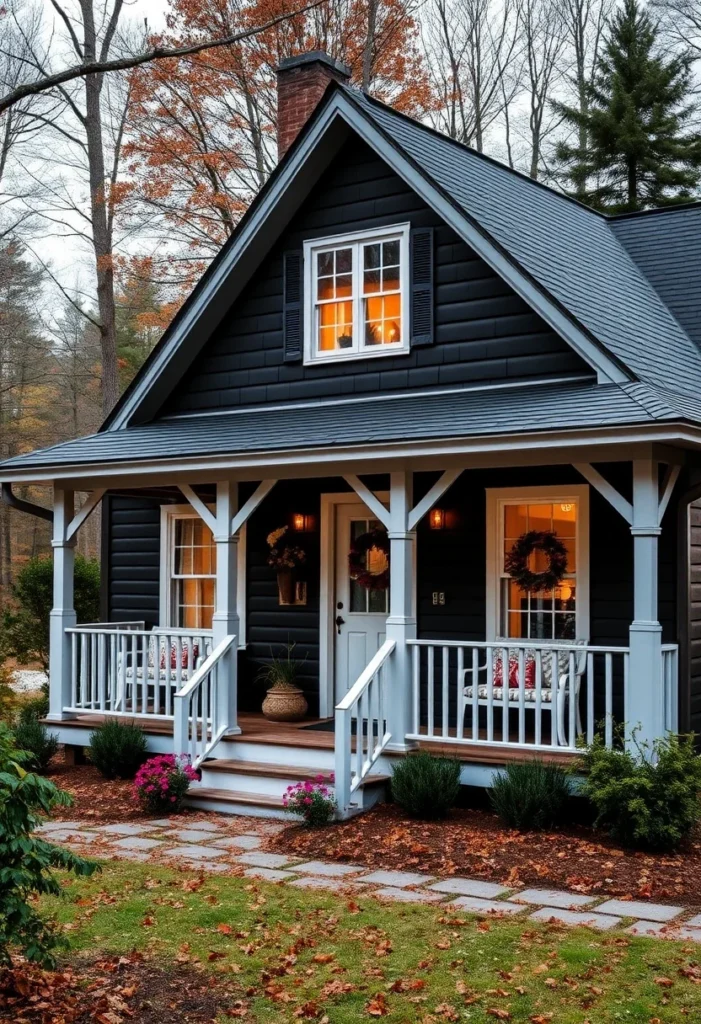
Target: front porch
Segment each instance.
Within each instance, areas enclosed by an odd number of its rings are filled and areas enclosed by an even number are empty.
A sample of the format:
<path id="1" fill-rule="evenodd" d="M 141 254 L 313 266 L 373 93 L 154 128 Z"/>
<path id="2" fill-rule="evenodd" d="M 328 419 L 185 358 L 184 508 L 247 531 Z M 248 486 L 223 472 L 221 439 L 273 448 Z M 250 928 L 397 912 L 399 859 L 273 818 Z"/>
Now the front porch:
<path id="1" fill-rule="evenodd" d="M 145 722 L 151 748 L 187 754 L 203 771 L 200 798 L 225 804 L 224 793 L 280 799 L 285 784 L 314 771 L 333 772 L 341 815 L 363 808 L 394 760 L 419 747 L 453 754 L 463 762 L 463 782 L 489 786 L 494 769 L 508 760 L 536 756 L 568 762 L 600 729 L 608 746 L 618 743 L 618 726 L 639 727 L 645 741 L 679 728 L 679 656 L 670 597 L 675 592 L 667 561 L 676 544 L 676 507 L 661 529 L 680 470 L 671 451 L 657 458 L 650 448 L 597 469 L 585 462 L 518 466 L 513 454 L 500 465 L 453 465 L 436 473 L 423 464 L 372 475 L 361 462 L 341 476 L 285 475 L 253 483 L 171 484 L 164 475 L 139 488 L 112 488 L 106 521 L 106 611 L 113 621 L 77 625 L 72 607 L 72 555 L 75 532 L 103 494 L 96 489 L 77 513 L 72 492 L 57 488 L 54 514 L 55 592 L 52 632 L 50 721 L 63 741 L 77 746 L 101 715 Z M 255 675 L 273 652 L 292 641 L 310 708 L 308 719 L 295 725 L 272 723 L 251 712 L 263 702 Z M 544 525 L 565 540 L 570 562 L 560 583 L 533 593 L 517 585 L 504 569 L 504 555 L 521 533 Z M 305 581 L 295 600 L 284 599 L 268 559 L 269 534 L 288 524 L 291 542 L 306 548 Z M 376 550 L 374 571 L 388 575 L 383 589 L 364 589 L 349 570 L 348 544 L 375 531 L 387 537 Z M 141 581 L 152 557 L 158 598 L 152 613 Z M 147 535 L 144 518 L 160 527 Z"/>

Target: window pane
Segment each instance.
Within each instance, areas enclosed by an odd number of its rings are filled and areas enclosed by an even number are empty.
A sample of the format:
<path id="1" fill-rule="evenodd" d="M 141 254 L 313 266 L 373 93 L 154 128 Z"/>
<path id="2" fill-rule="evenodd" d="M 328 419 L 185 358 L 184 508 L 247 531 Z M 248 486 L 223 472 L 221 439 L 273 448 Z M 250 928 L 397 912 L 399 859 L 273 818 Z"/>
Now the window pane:
<path id="1" fill-rule="evenodd" d="M 400 245 L 399 240 L 394 240 L 383 243 L 382 262 L 385 267 L 399 264 L 400 254 Z"/>
<path id="2" fill-rule="evenodd" d="M 372 613 L 387 614 L 388 608 L 388 590 L 376 590 L 368 592 L 368 611 Z"/>
<path id="3" fill-rule="evenodd" d="M 336 347 L 336 329 L 333 325 L 332 327 L 320 327 L 319 334 L 319 351 L 334 351 Z"/>
<path id="4" fill-rule="evenodd" d="M 322 252 L 317 254 L 317 272 L 318 276 L 323 276 L 332 275 L 334 271 L 334 255 L 333 251 Z"/>
<path id="5" fill-rule="evenodd" d="M 364 273 L 364 291 L 366 294 L 380 291 L 381 277 L 381 272 L 378 270 L 366 270 Z"/>
<path id="6" fill-rule="evenodd" d="M 575 503 L 556 503 L 553 507 L 553 530 L 562 538 L 571 538 L 576 536 L 576 530 L 577 511 Z"/>
<path id="7" fill-rule="evenodd" d="M 370 322 L 366 323 L 365 336 L 365 346 L 371 346 L 381 344 L 382 338 L 382 324 L 380 320 L 376 322 Z"/>
<path id="8" fill-rule="evenodd" d="M 513 540 L 528 530 L 528 510 L 526 505 L 506 505 L 504 510 L 505 524 L 505 536 Z"/>
<path id="9" fill-rule="evenodd" d="M 352 294 L 352 278 L 350 275 L 338 276 L 336 282 L 336 297 L 339 298 L 350 297 Z"/>
<path id="10" fill-rule="evenodd" d="M 395 291 L 399 290 L 399 267 L 393 267 L 395 268 L 384 269 L 382 275 L 382 281 L 383 291 Z"/>
<path id="11" fill-rule="evenodd" d="M 193 571 L 193 553 L 191 547 L 175 549 L 174 572 L 179 575 L 186 574 L 191 574 Z"/>
<path id="12" fill-rule="evenodd" d="M 336 273 L 339 274 L 350 273 L 352 269 L 352 250 L 348 248 L 336 250 Z"/>
<path id="13" fill-rule="evenodd" d="M 374 244 L 369 244 L 364 246 L 364 269 L 378 268 L 380 264 L 381 247 L 379 243 Z"/>
<path id="14" fill-rule="evenodd" d="M 319 278 L 317 286 L 317 298 L 320 300 L 327 300 L 335 297 L 335 293 L 334 278 L 329 277 L 327 278 Z"/>
<path id="15" fill-rule="evenodd" d="M 383 316 L 386 318 L 399 318 L 401 311 L 401 298 L 399 294 L 395 294 L 384 297 L 383 301 Z"/>
<path id="16" fill-rule="evenodd" d="M 538 531 L 550 531 L 552 523 L 552 505 L 548 504 L 535 504 L 528 506 L 528 512 L 529 520 L 528 529 Z"/>

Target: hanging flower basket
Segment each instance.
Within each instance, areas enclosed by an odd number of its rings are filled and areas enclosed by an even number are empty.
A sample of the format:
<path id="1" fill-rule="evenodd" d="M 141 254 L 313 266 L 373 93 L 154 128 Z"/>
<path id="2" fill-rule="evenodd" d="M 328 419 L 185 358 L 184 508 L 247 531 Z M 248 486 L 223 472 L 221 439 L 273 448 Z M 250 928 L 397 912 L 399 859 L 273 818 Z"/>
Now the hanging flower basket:
<path id="1" fill-rule="evenodd" d="M 351 579 L 365 589 L 379 591 L 388 590 L 390 579 L 389 559 L 390 555 L 390 543 L 386 531 L 379 529 L 375 529 L 365 533 L 352 541 L 348 557 L 349 573 Z M 370 554 L 374 550 L 381 552 L 384 556 L 382 571 L 372 573 L 369 566 Z"/>
<path id="2" fill-rule="evenodd" d="M 553 531 L 528 531 L 519 537 L 506 557 L 505 562 L 506 572 L 518 583 L 522 590 L 536 592 L 552 589 L 560 585 L 567 571 L 567 548 Z M 528 565 L 531 554 L 538 549 L 546 555 L 548 563 L 547 568 L 541 572 L 533 572 Z"/>

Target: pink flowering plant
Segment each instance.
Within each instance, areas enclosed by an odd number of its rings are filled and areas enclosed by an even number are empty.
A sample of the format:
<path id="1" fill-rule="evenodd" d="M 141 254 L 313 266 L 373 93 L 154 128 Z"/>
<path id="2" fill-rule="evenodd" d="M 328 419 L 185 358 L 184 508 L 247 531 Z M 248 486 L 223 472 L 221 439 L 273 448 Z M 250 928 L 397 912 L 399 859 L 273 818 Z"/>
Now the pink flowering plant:
<path id="1" fill-rule="evenodd" d="M 198 779 L 198 774 L 192 767 L 188 757 L 169 754 L 152 757 L 140 767 L 134 779 L 134 795 L 145 810 L 156 813 L 164 812 L 173 813 L 181 810 L 183 800 L 189 788 L 191 782 Z"/>
<path id="2" fill-rule="evenodd" d="M 325 825 L 333 818 L 336 808 L 336 804 L 331 790 L 327 784 L 327 778 L 323 775 L 318 775 L 314 781 L 299 782 L 288 787 L 283 797 L 284 808 L 289 812 L 303 817 L 305 825 L 312 827 L 317 827 Z M 333 774 L 329 780 L 333 784 Z"/>

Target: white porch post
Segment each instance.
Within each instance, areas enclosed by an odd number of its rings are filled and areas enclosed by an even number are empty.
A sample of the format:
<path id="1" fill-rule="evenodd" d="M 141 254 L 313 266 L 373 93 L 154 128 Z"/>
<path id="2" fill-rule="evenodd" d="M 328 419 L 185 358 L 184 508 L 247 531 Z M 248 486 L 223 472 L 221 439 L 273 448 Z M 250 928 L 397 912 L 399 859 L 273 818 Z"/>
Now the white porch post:
<path id="1" fill-rule="evenodd" d="M 387 621 L 387 637 L 396 641 L 396 648 L 388 663 L 389 674 L 388 725 L 392 737 L 387 750 L 407 750 L 406 735 L 410 730 L 411 714 L 411 659 L 407 641 L 416 637 L 416 618 L 414 603 L 415 532 L 409 529 L 409 515 L 412 507 L 413 472 L 391 472 L 390 497 L 390 528 L 388 532 L 390 543 L 390 606 Z"/>
<path id="2" fill-rule="evenodd" d="M 221 710 L 227 723 L 226 735 L 235 735 L 241 732 L 237 722 L 237 666 L 240 625 L 237 604 L 238 532 L 232 535 L 232 520 L 238 509 L 238 484 L 228 481 L 218 481 L 216 491 L 216 529 L 215 533 L 216 553 L 216 592 L 212 626 L 213 630 L 213 645 L 215 649 L 229 634 L 238 637 L 230 650 L 227 674 L 226 705 Z"/>
<path id="3" fill-rule="evenodd" d="M 63 707 L 71 705 L 71 640 L 64 630 L 76 626 L 76 613 L 74 609 L 74 584 L 75 534 L 69 538 L 68 529 L 74 515 L 74 491 L 54 488 L 53 551 L 53 607 L 50 614 L 50 706 L 48 718 L 57 722 L 64 718 Z"/>
<path id="4" fill-rule="evenodd" d="M 651 741 L 664 735 L 664 703 L 661 648 L 662 628 L 658 618 L 658 539 L 660 534 L 658 464 L 653 458 L 633 460 L 633 512 L 631 530 L 634 543 L 634 619 L 630 627 L 630 657 L 627 702 L 625 709 L 627 731 L 640 724 L 639 741 Z"/>

